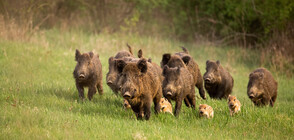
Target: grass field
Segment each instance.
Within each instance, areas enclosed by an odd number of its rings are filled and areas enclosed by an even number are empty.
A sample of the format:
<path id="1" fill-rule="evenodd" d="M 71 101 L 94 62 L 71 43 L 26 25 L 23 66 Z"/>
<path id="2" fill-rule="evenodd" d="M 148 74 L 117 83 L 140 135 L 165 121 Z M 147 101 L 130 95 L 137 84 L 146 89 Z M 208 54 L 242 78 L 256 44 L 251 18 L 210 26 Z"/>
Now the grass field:
<path id="1" fill-rule="evenodd" d="M 0 139 L 238 139 L 294 139 L 294 133 L 294 79 L 281 74 L 273 73 L 279 85 L 278 90 L 278 97 L 274 108 L 268 107 L 258 108 L 253 106 L 246 93 L 249 73 L 259 66 L 259 53 L 241 48 L 227 47 L 218 47 L 196 44 L 188 44 L 171 40 L 159 39 L 151 37 L 140 37 L 133 35 L 93 35 L 77 31 L 67 32 L 62 32 L 58 30 L 41 31 L 32 37 L 30 41 L 8 41 L 0 38 Z M 207 59 L 220 60 L 221 64 L 231 72 L 235 82 L 232 94 L 237 96 L 242 104 L 241 113 L 230 118 L 226 100 L 203 100 L 199 98 L 195 101 L 197 105 L 205 103 L 211 105 L 215 112 L 215 118 L 208 120 L 199 118 L 195 112 L 183 105 L 179 118 L 166 114 L 155 115 L 153 110 L 149 121 L 137 121 L 132 111 L 122 109 L 122 98 L 114 95 L 106 84 L 105 77 L 108 70 L 108 58 L 120 50 L 127 49 L 126 45 L 127 41 L 136 53 L 140 47 L 144 52 L 144 56 L 159 64 L 163 53 L 173 53 L 181 51 L 180 46 L 186 46 L 200 67 L 203 75 L 205 71 L 205 63 Z M 83 102 L 79 100 L 72 73 L 75 66 L 74 55 L 76 47 L 85 52 L 92 50 L 99 54 L 103 67 L 104 96 L 96 94 L 91 102 L 87 101 Z"/>

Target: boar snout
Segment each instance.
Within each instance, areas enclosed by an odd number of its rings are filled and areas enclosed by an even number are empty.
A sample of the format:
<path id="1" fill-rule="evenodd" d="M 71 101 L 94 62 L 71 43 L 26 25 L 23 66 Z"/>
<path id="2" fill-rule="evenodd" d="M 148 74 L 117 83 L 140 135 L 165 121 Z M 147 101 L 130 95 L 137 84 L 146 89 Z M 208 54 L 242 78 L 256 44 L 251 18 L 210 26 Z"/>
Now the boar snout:
<path id="1" fill-rule="evenodd" d="M 256 96 L 255 95 L 254 92 L 250 91 L 249 94 L 249 98 L 252 99 Z"/>
<path id="2" fill-rule="evenodd" d="M 112 80 L 108 80 L 107 83 L 107 85 L 112 85 L 113 83 L 113 81 Z"/>
<path id="3" fill-rule="evenodd" d="M 211 78 L 208 77 L 203 80 L 207 83 L 210 83 L 211 82 Z"/>
<path id="4" fill-rule="evenodd" d="M 123 94 L 123 98 L 127 99 L 131 98 L 131 96 L 130 92 L 126 92 Z"/>
<path id="5" fill-rule="evenodd" d="M 84 73 L 80 73 L 79 75 L 79 79 L 85 79 L 85 74 Z"/>
<path id="6" fill-rule="evenodd" d="M 202 111 L 200 111 L 200 114 L 204 114 L 204 112 Z"/>
<path id="7" fill-rule="evenodd" d="M 166 95 L 169 99 L 172 95 L 172 93 L 171 92 L 167 92 Z"/>
<path id="8" fill-rule="evenodd" d="M 253 99 L 254 97 L 253 93 L 252 95 L 251 93 L 249 96 L 250 99 Z"/>

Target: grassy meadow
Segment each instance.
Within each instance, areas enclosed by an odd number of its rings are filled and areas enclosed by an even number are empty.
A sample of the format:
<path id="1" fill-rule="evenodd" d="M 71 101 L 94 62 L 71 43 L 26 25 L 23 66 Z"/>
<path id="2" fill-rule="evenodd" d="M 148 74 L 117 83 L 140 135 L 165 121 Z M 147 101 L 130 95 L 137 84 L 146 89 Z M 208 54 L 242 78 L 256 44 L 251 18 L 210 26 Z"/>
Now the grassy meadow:
<path id="1" fill-rule="evenodd" d="M 188 44 L 174 40 L 160 39 L 153 37 L 139 37 L 135 35 L 110 34 L 103 34 L 95 35 L 77 31 L 64 32 L 52 29 L 38 32 L 28 41 L 10 41 L 0 38 L 0 139 L 294 139 L 294 133 L 294 79 L 280 73 L 272 73 L 278 82 L 278 96 L 274 108 L 268 107 L 258 108 L 253 106 L 246 93 L 249 73 L 260 66 L 260 53 L 252 50 L 236 47 L 217 47 L 209 45 L 193 44 Z M 229 70 L 234 79 L 233 95 L 236 95 L 242 104 L 241 113 L 233 117 L 229 115 L 227 100 L 201 100 L 197 90 L 197 105 L 205 103 L 213 107 L 215 112 L 215 118 L 208 120 L 199 118 L 196 112 L 187 107 L 183 104 L 179 118 L 166 114 L 155 115 L 153 110 L 149 121 L 137 121 L 133 112 L 122 108 L 122 97 L 114 95 L 105 82 L 105 77 L 108 70 L 108 58 L 115 55 L 119 50 L 127 50 L 126 43 L 132 45 L 135 56 L 139 48 L 143 50 L 144 56 L 159 64 L 163 53 L 174 53 L 182 50 L 179 46 L 185 46 L 199 65 L 202 73 L 204 75 L 206 59 L 219 60 L 224 67 Z M 74 56 L 76 47 L 82 52 L 92 51 L 99 53 L 103 68 L 103 80 L 104 96 L 94 95 L 93 101 L 80 102 L 72 73 L 75 66 Z"/>

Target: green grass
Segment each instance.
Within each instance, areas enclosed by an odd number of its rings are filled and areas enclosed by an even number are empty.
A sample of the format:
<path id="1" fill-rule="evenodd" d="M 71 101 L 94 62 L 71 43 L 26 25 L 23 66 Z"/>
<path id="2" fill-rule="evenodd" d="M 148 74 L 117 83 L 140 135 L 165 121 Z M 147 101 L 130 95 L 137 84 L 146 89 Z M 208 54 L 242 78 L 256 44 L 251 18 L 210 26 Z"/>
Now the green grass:
<path id="1" fill-rule="evenodd" d="M 246 93 L 249 73 L 259 66 L 259 53 L 241 48 L 227 47 L 223 48 L 196 44 L 187 44 L 173 40 L 127 35 L 92 35 L 76 31 L 63 33 L 57 30 L 40 31 L 29 41 L 7 41 L 0 38 L 0 139 L 234 139 L 238 138 L 245 139 L 294 139 L 294 98 L 293 94 L 294 88 L 294 80 L 281 74 L 273 73 L 279 84 L 277 101 L 274 108 L 268 107 L 258 108 L 253 106 Z M 201 104 L 205 103 L 211 105 L 215 112 L 215 118 L 208 120 L 198 118 L 197 113 L 184 105 L 178 119 L 168 114 L 155 115 L 152 111 L 150 121 L 137 121 L 132 111 L 122 109 L 122 98 L 114 95 L 105 83 L 105 76 L 108 70 L 108 58 L 120 50 L 125 49 L 127 41 L 136 53 L 139 48 L 143 49 L 145 58 L 151 57 L 153 61 L 159 64 L 162 54 L 167 52 L 174 53 L 182 50 L 178 47 L 182 45 L 187 47 L 191 54 L 200 66 L 202 75 L 205 71 L 205 63 L 207 59 L 220 60 L 222 65 L 230 71 L 234 79 L 235 83 L 233 94 L 237 96 L 242 104 L 241 113 L 230 118 L 226 100 L 202 100 L 198 98 L 196 103 Z M 103 66 L 104 96 L 94 95 L 93 101 L 80 102 L 72 74 L 75 65 L 74 54 L 76 47 L 83 52 L 93 50 L 99 54 Z"/>

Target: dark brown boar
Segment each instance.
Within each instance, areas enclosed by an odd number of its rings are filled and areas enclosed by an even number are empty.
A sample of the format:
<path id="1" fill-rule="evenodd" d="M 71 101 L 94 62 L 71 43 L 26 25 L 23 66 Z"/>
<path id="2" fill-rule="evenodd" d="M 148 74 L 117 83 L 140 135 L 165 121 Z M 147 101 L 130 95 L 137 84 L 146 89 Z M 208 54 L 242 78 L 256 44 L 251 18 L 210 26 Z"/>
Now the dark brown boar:
<path id="1" fill-rule="evenodd" d="M 127 45 L 129 49 L 129 51 L 124 51 L 124 50 L 119 52 L 114 56 L 116 57 L 110 57 L 108 61 L 109 66 L 109 70 L 106 76 L 107 85 L 111 88 L 114 93 L 117 94 L 118 92 L 119 85 L 118 87 L 117 83 L 117 79 L 118 73 L 116 67 L 116 60 L 121 59 L 125 59 L 127 61 L 131 61 L 134 57 L 132 52 L 132 48 L 127 44 Z"/>
<path id="2" fill-rule="evenodd" d="M 189 72 L 186 68 L 182 67 L 169 68 L 167 65 L 165 65 L 163 71 L 164 78 L 162 86 L 163 90 L 163 94 L 169 101 L 171 100 L 175 100 L 176 102 L 174 113 L 175 116 L 178 116 L 181 109 L 182 101 L 186 98 L 185 102 L 187 106 L 191 105 L 193 110 L 194 108 L 195 110 L 195 93 L 193 75 L 189 73 Z"/>
<path id="3" fill-rule="evenodd" d="M 118 79 L 119 79 L 118 77 L 120 76 L 118 72 L 117 65 L 117 61 L 120 60 L 124 60 L 126 62 L 137 62 L 141 59 L 137 58 L 129 57 L 125 57 L 118 59 L 113 58 L 115 57 L 110 57 L 108 61 L 109 67 L 109 71 L 106 76 L 107 84 L 112 90 L 115 94 L 118 94 L 120 86 L 118 83 Z M 161 73 L 161 68 L 158 66 L 155 68 L 159 67 L 158 73 Z M 155 64 L 154 64 L 152 65 L 157 65 Z"/>
<path id="4" fill-rule="evenodd" d="M 247 92 L 248 96 L 251 100 L 256 106 L 262 106 L 270 104 L 271 107 L 273 107 L 277 97 L 277 92 L 278 84 L 271 74 L 267 69 L 263 68 L 259 68 L 255 70 L 249 75 L 249 80 L 247 88 Z"/>
<path id="5" fill-rule="evenodd" d="M 104 94 L 103 93 L 102 80 L 102 67 L 101 63 L 99 59 L 99 55 L 94 55 L 94 53 L 93 52 L 85 53 L 81 54 L 79 50 L 77 48 L 75 56 L 75 60 L 77 61 L 77 64 L 73 73 L 76 82 L 76 86 L 78 90 L 80 99 L 81 98 L 84 99 L 84 87 L 88 87 L 89 88 L 88 93 L 88 99 L 91 100 L 94 94 L 95 94 L 97 90 L 97 88 L 100 95 Z"/>
<path id="6" fill-rule="evenodd" d="M 183 47 L 184 52 L 180 52 L 175 54 L 175 55 L 168 54 L 164 54 L 161 62 L 161 66 L 163 69 L 164 65 L 166 65 L 172 68 L 173 67 L 184 67 L 188 69 L 189 71 L 193 76 L 194 81 L 194 85 L 198 88 L 199 92 L 199 95 L 204 99 L 206 99 L 205 93 L 203 85 L 203 81 L 201 73 L 198 65 L 188 53 L 188 51 L 184 48 Z"/>
<path id="7" fill-rule="evenodd" d="M 153 99 L 155 112 L 156 113 L 160 112 L 160 105 L 159 103 L 162 96 L 161 82 L 159 76 L 156 72 L 153 66 L 144 59 L 140 59 L 137 63 L 133 62 L 126 62 L 123 60 L 118 60 L 117 65 L 118 72 L 120 73 L 119 82 L 121 86 L 120 90 L 123 97 L 130 103 L 131 107 L 135 114 L 138 120 L 142 120 L 144 116 L 147 121 L 150 117 L 151 113 L 151 103 Z"/>
<path id="8" fill-rule="evenodd" d="M 221 66 L 219 61 L 214 62 L 214 61 L 207 60 L 206 65 L 206 71 L 203 77 L 203 78 L 205 82 L 205 88 L 211 98 L 220 99 L 224 98 L 225 100 L 231 94 L 234 83 L 234 81 L 232 77 L 228 71 L 227 71 Z"/>

